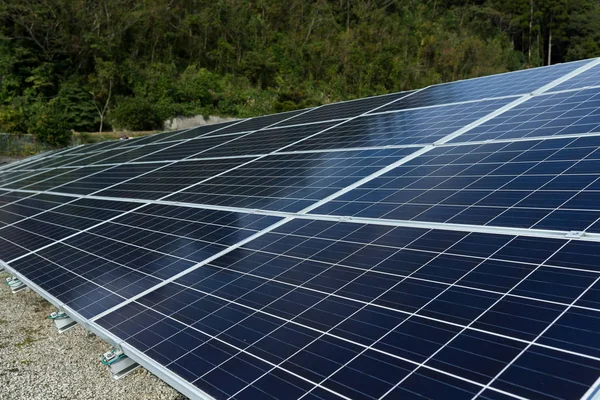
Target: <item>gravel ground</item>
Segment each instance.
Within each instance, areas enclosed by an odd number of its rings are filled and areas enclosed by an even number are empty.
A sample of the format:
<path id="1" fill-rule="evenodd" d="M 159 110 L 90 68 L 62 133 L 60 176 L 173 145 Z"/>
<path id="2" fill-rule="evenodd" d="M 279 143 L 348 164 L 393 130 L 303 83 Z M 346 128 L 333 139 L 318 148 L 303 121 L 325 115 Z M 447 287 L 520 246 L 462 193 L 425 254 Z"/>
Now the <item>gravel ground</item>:
<path id="1" fill-rule="evenodd" d="M 114 400 L 119 399 L 184 400 L 183 396 L 143 368 L 139 369 L 118 381 L 113 380 L 109 375 L 107 368 L 100 363 L 100 355 L 110 349 L 110 345 L 78 326 L 62 334 L 58 333 L 53 323 L 45 317 L 55 310 L 53 306 L 33 291 L 26 290 L 13 295 L 3 284 L 0 288 L 0 369 L 0 399 L 14 399 L 43 400 L 66 399 Z M 0 272 L 2 282 L 8 275 Z"/>

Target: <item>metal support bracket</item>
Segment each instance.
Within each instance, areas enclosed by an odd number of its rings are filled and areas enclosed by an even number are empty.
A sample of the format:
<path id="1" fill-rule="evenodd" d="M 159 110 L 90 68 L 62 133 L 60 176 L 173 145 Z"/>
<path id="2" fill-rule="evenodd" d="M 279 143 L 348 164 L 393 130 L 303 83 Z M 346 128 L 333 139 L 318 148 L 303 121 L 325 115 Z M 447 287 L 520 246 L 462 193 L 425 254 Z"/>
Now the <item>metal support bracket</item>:
<path id="1" fill-rule="evenodd" d="M 72 328 L 78 323 L 70 317 L 63 311 L 58 310 L 48 315 L 49 319 L 53 320 L 56 327 L 59 333 L 63 333 Z"/>
<path id="2" fill-rule="evenodd" d="M 112 378 L 116 380 L 120 379 L 132 372 L 141 366 L 138 363 L 128 357 L 122 350 L 115 348 L 103 354 L 101 360 L 102 364 L 107 365 L 111 374 Z"/>
<path id="3" fill-rule="evenodd" d="M 584 231 L 576 231 L 572 230 L 565 235 L 566 238 L 580 238 L 585 235 Z"/>
<path id="4" fill-rule="evenodd" d="M 4 279 L 4 283 L 9 287 L 13 294 L 21 291 L 27 288 L 27 286 L 16 277 L 15 276 L 11 276 L 11 277 Z"/>

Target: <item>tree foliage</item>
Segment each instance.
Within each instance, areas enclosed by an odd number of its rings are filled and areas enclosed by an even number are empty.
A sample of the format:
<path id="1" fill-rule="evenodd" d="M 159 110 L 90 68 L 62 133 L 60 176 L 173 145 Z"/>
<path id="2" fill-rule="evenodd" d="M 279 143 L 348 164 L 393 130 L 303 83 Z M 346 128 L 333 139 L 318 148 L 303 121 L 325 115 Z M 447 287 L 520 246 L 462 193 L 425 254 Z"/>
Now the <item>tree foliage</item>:
<path id="1" fill-rule="evenodd" d="M 600 55 L 600 6 L 597 0 L 237 0 L 190 0 L 183 2 L 167 0 L 0 0 L 0 130 L 12 132 L 42 131 L 42 120 L 53 125 L 53 130 L 91 131 L 108 127 L 135 129 L 158 128 L 165 119 L 192 114 L 246 116 L 287 110 L 334 101 L 420 87 L 431 84 Z M 61 123 L 51 120 L 48 110 L 61 114 Z M 57 135 L 39 134 L 56 141 Z"/>

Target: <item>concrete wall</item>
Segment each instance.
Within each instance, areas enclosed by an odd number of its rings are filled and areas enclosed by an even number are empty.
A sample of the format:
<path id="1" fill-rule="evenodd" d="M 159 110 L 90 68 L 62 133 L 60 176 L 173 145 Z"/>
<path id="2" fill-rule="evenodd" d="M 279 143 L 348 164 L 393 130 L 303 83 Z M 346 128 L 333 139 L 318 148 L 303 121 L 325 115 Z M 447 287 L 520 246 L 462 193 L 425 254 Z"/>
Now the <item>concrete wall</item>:
<path id="1" fill-rule="evenodd" d="M 169 120 L 165 121 L 164 126 L 164 130 L 173 130 L 184 129 L 204 125 L 208 125 L 220 123 L 230 121 L 237 120 L 237 118 L 222 117 L 214 116 L 210 116 L 206 118 L 201 115 L 190 117 L 179 117 Z"/>

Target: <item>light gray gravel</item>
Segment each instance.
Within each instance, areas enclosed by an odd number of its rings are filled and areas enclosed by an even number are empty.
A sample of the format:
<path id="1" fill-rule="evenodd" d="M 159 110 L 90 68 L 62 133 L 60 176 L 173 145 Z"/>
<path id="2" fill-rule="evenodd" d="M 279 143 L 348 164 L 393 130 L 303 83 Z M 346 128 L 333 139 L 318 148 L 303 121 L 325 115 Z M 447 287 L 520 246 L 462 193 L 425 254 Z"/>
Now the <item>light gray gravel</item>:
<path id="1" fill-rule="evenodd" d="M 179 400 L 186 398 L 143 368 L 139 369 L 118 381 L 113 380 L 109 375 L 107 368 L 100 363 L 100 355 L 111 348 L 108 344 L 78 326 L 62 334 L 57 333 L 53 323 L 45 317 L 54 310 L 53 306 L 33 291 L 27 290 L 13 295 L 3 283 L 0 289 L 0 399 L 12 399 L 43 400 L 66 399 L 114 400 L 118 399 Z M 2 282 L 8 275 L 0 272 Z"/>

